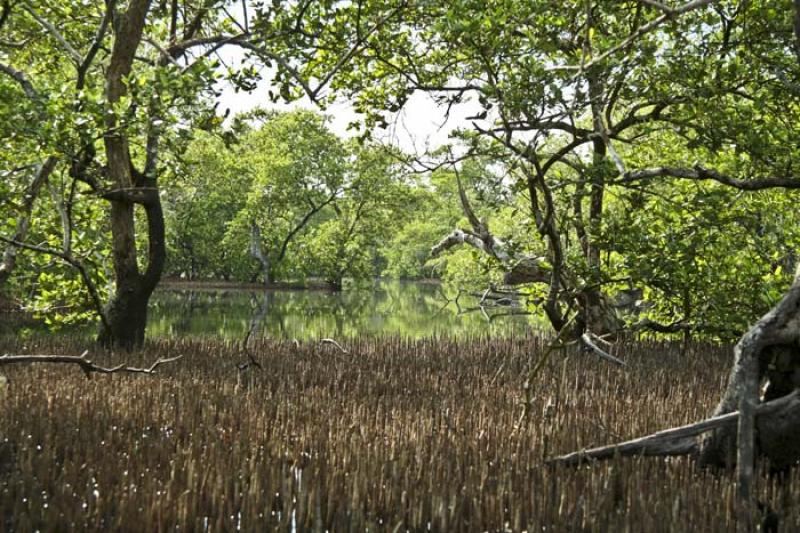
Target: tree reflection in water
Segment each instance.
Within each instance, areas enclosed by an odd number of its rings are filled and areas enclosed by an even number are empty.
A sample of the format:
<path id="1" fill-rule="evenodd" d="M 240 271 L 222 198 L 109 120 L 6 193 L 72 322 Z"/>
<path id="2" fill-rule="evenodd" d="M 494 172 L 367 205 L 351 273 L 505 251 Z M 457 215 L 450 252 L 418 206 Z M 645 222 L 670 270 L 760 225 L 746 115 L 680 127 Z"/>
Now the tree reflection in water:
<path id="1" fill-rule="evenodd" d="M 282 290 L 253 292 L 238 290 L 204 290 L 182 291 L 168 290 L 157 292 L 147 333 L 152 337 L 214 336 L 230 339 L 242 339 L 248 336 L 303 340 L 326 337 L 345 338 L 363 335 L 394 335 L 417 338 L 443 334 L 461 336 L 521 334 L 536 326 L 537 322 L 530 317 L 515 316 L 489 322 L 481 313 L 459 314 L 455 305 L 446 301 L 438 285 L 416 282 L 380 281 L 371 289 L 355 289 L 338 292 Z"/>

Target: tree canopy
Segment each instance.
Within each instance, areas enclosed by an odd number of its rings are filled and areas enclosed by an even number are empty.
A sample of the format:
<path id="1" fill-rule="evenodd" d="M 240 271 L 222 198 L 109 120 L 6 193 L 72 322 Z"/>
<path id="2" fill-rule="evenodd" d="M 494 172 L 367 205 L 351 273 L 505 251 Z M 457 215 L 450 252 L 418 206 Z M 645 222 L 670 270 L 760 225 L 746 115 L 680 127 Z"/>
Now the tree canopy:
<path id="1" fill-rule="evenodd" d="M 618 280 L 647 287 L 648 296 L 660 301 L 646 312 L 653 317 L 641 323 L 663 330 L 720 328 L 712 323 L 733 303 L 730 278 L 757 289 L 733 305 L 742 318 L 745 298 L 751 311 L 766 309 L 776 292 L 765 285 L 785 286 L 796 240 L 794 211 L 763 209 L 786 201 L 800 184 L 793 166 L 797 154 L 799 38 L 796 7 L 789 1 L 737 2 L 565 2 L 464 2 L 391 3 L 362 1 L 330 12 L 327 21 L 359 29 L 362 20 L 387 20 L 365 43 L 364 50 L 335 81 L 339 94 L 346 94 L 365 115 L 367 128 L 383 124 L 417 92 L 426 92 L 446 107 L 468 104 L 477 111 L 460 133 L 462 152 L 439 160 L 457 166 L 469 158 L 490 156 L 507 170 L 507 184 L 529 203 L 526 209 L 517 211 L 516 220 L 533 234 L 531 249 L 504 249 L 502 236 L 477 219 L 442 242 L 443 248 L 467 243 L 499 260 L 515 281 L 531 281 L 545 288 L 537 299 L 556 330 L 573 320 L 578 330 L 591 329 L 603 334 L 618 327 L 608 311 L 610 293 L 619 288 Z M 333 43 L 310 35 L 295 52 L 306 76 L 313 77 L 330 66 L 330 59 L 320 49 Z M 767 226 L 777 238 L 769 255 L 760 250 Z M 663 244 L 658 249 L 624 248 L 628 235 L 640 245 Z M 700 241 L 716 250 L 708 255 L 697 252 Z M 762 191 L 777 188 L 779 192 L 742 195 L 735 191 Z M 711 293 L 723 295 L 716 304 L 702 296 Z M 709 225 L 720 226 L 718 235 L 711 235 Z M 756 231 L 750 239 L 738 230 Z"/>
<path id="2" fill-rule="evenodd" d="M 778 299 L 797 260 L 796 168 L 800 83 L 800 15 L 791 0 L 560 2 L 366 0 L 355 2 L 134 2 L 1 3 L 0 90 L 3 124 L 3 258 L 0 281 L 18 294 L 33 287 L 43 313 L 71 295 L 100 318 L 103 342 L 134 346 L 144 338 L 148 300 L 164 271 L 191 277 L 274 280 L 319 277 L 338 287 L 346 277 L 439 275 L 462 284 L 507 286 L 528 312 L 544 314 L 555 329 L 604 334 L 627 328 L 730 338 Z M 222 80 L 246 92 L 270 82 L 272 100 L 305 98 L 323 107 L 347 99 L 362 116 L 361 141 L 392 120 L 415 93 L 426 93 L 446 111 L 464 105 L 475 111 L 446 147 L 415 158 L 336 137 L 315 112 L 259 113 L 228 119 L 214 104 Z M 216 54 L 226 46 L 245 51 L 242 67 L 224 65 Z M 639 303 L 622 302 L 620 296 L 632 294 Z"/>

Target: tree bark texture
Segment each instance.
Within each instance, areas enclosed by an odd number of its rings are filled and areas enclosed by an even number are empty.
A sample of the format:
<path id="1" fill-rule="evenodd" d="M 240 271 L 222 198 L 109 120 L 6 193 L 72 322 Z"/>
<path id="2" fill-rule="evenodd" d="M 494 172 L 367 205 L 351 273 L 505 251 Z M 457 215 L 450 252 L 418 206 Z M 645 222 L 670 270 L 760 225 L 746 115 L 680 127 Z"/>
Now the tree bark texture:
<path id="1" fill-rule="evenodd" d="M 114 189 L 103 196 L 111 202 L 110 215 L 112 238 L 112 256 L 116 284 L 114 293 L 106 307 L 107 324 L 102 326 L 98 340 L 101 344 L 129 349 L 141 345 L 144 340 L 149 299 L 160 278 L 165 259 L 164 220 L 155 177 L 140 175 L 134 168 L 130 156 L 128 135 L 113 109 L 127 92 L 124 79 L 130 74 L 136 50 L 141 42 L 150 0 L 131 0 L 124 13 L 118 13 L 114 24 L 115 36 L 108 67 L 106 71 L 106 96 L 108 107 L 106 122 L 107 132 L 104 138 L 108 174 Z M 135 204 L 142 204 L 147 220 L 148 242 L 148 262 L 145 272 L 141 272 L 138 264 L 134 216 Z"/>
<path id="2" fill-rule="evenodd" d="M 754 462 L 758 458 L 766 459 L 772 471 L 785 470 L 800 460 L 800 266 L 792 285 L 780 302 L 751 327 L 742 337 L 734 349 L 734 360 L 726 389 L 721 400 L 709 419 L 679 428 L 670 429 L 642 438 L 569 454 L 553 459 L 552 463 L 575 466 L 589 459 L 605 459 L 617 456 L 650 455 L 694 455 L 702 466 L 730 469 L 737 468 L 740 498 L 750 500 Z M 758 384 L 762 378 L 769 379 L 763 402 L 758 399 Z"/>
<path id="3" fill-rule="evenodd" d="M 732 412 L 739 408 L 742 401 L 757 402 L 757 385 L 759 378 L 768 375 L 768 365 L 777 363 L 773 360 L 775 353 L 787 350 L 794 355 L 794 361 L 796 366 L 800 352 L 798 341 L 800 330 L 800 269 L 792 285 L 781 301 L 744 334 L 734 349 L 734 360 L 725 393 L 713 413 L 714 416 Z M 732 428 L 724 428 L 714 432 L 703 442 L 700 457 L 701 465 L 734 467 L 736 461 L 736 431 Z M 773 396 L 786 392 L 786 390 L 770 392 L 768 387 L 768 393 Z M 799 383 L 785 385 L 790 389 L 796 387 Z M 776 388 L 777 383 L 771 383 L 770 387 Z M 800 440 L 795 446 L 800 450 Z"/>

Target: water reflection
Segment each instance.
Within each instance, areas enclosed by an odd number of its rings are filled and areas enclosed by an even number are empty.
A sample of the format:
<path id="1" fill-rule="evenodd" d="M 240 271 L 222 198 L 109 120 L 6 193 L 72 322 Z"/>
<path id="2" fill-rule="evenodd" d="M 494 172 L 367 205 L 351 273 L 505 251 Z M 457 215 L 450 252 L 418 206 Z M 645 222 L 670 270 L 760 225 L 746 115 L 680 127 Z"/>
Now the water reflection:
<path id="1" fill-rule="evenodd" d="M 455 305 L 447 302 L 437 285 L 411 282 L 384 281 L 377 283 L 373 290 L 349 290 L 337 293 L 322 291 L 268 291 L 258 292 L 222 290 L 160 291 L 154 297 L 148 329 L 150 337 L 212 336 L 233 339 L 243 339 L 250 331 L 252 336 L 299 340 L 325 337 L 346 338 L 361 335 L 397 335 L 418 338 L 442 334 L 461 336 L 500 335 L 525 332 L 531 327 L 527 316 L 507 317 L 490 322 L 480 313 L 459 314 Z"/>

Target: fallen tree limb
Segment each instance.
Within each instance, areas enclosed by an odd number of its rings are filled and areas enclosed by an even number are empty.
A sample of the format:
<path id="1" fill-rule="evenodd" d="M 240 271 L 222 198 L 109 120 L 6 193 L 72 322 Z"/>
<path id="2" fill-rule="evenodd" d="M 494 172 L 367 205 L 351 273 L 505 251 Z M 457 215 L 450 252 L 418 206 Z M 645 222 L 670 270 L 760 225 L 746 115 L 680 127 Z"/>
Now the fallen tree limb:
<path id="1" fill-rule="evenodd" d="M 158 367 L 164 364 L 176 361 L 182 358 L 184 355 L 168 358 L 161 358 L 157 360 L 151 365 L 145 368 L 132 367 L 122 364 L 112 367 L 103 367 L 95 364 L 87 358 L 88 350 L 83 352 L 80 356 L 56 355 L 13 355 L 5 354 L 0 357 L 0 366 L 15 364 L 39 364 L 43 363 L 52 364 L 73 364 L 78 365 L 85 374 L 87 378 L 90 378 L 92 373 L 110 374 L 116 373 L 155 374 Z"/>
<path id="2" fill-rule="evenodd" d="M 739 419 L 739 411 L 734 411 L 698 422 L 674 428 L 663 430 L 647 436 L 609 445 L 574 452 L 551 459 L 547 462 L 554 465 L 577 466 L 591 460 L 602 460 L 615 457 L 696 455 L 700 450 L 700 443 L 695 437 L 712 430 L 723 427 L 734 427 Z M 774 440 L 773 433 L 785 431 L 786 422 L 792 420 L 795 426 L 800 430 L 800 389 L 788 395 L 759 405 L 755 409 L 757 427 L 761 437 L 758 441 L 765 443 Z"/>
<path id="3" fill-rule="evenodd" d="M 758 385 L 760 377 L 765 370 L 759 360 L 763 351 L 768 347 L 783 343 L 799 346 L 800 336 L 800 264 L 798 266 L 793 283 L 780 301 L 744 334 L 734 348 L 734 359 L 726 389 L 712 416 L 717 416 L 737 410 L 741 410 L 742 402 L 749 402 L 751 407 L 758 403 Z M 706 438 L 702 444 L 699 456 L 699 463 L 704 466 L 730 467 L 734 459 L 741 475 L 738 481 L 740 486 L 748 486 L 754 455 L 748 451 L 755 449 L 752 418 L 754 409 L 749 408 L 749 416 L 740 417 L 739 433 L 732 427 L 719 428 Z M 765 434 L 759 425 L 759 439 L 762 451 L 766 451 L 771 463 L 783 463 L 790 457 L 800 455 L 800 446 L 785 444 L 784 434 L 778 433 Z M 797 434 L 800 427 L 800 421 L 791 417 L 788 424 L 776 424 L 792 435 Z M 772 441 L 779 443 L 772 447 Z M 776 452 L 780 457 L 772 457 Z"/>
<path id="4" fill-rule="evenodd" d="M 627 366 L 625 362 L 620 359 L 613 356 L 609 354 L 596 345 L 592 340 L 588 333 L 583 333 L 580 338 L 583 344 L 591 351 L 597 355 L 602 359 L 609 361 L 617 365 L 622 366 Z"/>

